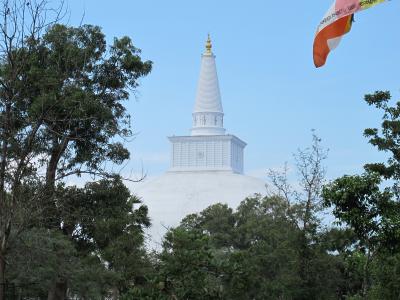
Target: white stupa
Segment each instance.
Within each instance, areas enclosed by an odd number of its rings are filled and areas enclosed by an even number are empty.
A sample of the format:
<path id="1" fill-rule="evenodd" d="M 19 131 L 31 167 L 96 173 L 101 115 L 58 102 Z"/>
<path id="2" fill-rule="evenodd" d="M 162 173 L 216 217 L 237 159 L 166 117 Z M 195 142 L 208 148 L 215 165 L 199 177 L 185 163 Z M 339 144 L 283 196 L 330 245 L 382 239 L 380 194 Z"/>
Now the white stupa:
<path id="1" fill-rule="evenodd" d="M 186 215 L 198 212 L 215 203 L 226 203 L 231 207 L 236 208 L 246 197 L 256 193 L 265 194 L 266 190 L 264 182 L 259 179 L 243 175 L 244 167 L 244 150 L 246 143 L 234 135 L 226 134 L 223 125 L 224 116 L 221 99 L 214 55 L 212 49 L 210 37 L 208 37 L 205 53 L 202 55 L 200 75 L 193 114 L 193 125 L 190 136 L 177 136 L 169 137 L 172 146 L 171 161 L 171 168 L 162 176 L 139 185 L 134 191 L 149 208 L 149 214 L 153 224 L 150 233 L 154 241 L 160 241 L 167 228 L 176 226 Z"/>

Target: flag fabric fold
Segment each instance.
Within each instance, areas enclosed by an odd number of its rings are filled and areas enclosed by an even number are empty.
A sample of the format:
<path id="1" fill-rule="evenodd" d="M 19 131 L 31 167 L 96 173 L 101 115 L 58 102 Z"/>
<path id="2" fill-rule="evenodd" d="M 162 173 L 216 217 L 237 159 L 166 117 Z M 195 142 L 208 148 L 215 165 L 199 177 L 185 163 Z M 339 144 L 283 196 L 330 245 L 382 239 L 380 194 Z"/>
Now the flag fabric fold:
<path id="1" fill-rule="evenodd" d="M 317 68 L 323 66 L 327 59 L 329 52 L 336 48 L 340 42 L 342 36 L 349 32 L 351 29 L 354 13 L 374 6 L 385 1 L 386 0 L 336 0 L 327 12 L 318 26 L 314 41 L 313 52 L 314 63 Z"/>

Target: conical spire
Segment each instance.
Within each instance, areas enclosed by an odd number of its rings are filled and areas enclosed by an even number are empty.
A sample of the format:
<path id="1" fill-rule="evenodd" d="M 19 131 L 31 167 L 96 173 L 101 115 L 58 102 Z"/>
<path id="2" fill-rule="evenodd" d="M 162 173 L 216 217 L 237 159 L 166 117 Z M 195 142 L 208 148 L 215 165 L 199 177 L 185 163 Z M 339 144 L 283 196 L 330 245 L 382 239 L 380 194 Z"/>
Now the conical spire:
<path id="1" fill-rule="evenodd" d="M 212 44 L 210 36 L 210 34 L 208 34 L 208 38 L 206 44 L 206 50 L 205 55 L 212 55 Z"/>
<path id="2" fill-rule="evenodd" d="M 202 55 L 201 66 L 193 115 L 193 122 L 192 135 L 221 135 L 225 133 L 225 129 L 223 127 L 223 111 L 221 99 L 218 79 L 215 61 L 215 57 L 212 51 L 212 45 L 210 36 L 208 36 L 205 53 Z"/>

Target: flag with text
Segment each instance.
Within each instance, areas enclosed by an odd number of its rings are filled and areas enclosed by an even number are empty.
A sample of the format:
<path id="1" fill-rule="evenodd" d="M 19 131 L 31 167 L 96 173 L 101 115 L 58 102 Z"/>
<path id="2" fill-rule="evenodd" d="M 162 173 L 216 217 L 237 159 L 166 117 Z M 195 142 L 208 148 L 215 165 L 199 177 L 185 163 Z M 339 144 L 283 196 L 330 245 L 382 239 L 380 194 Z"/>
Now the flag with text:
<path id="1" fill-rule="evenodd" d="M 336 0 L 330 8 L 318 26 L 314 41 L 313 50 L 313 56 L 315 67 L 322 67 L 325 63 L 329 52 L 337 47 L 343 35 L 350 31 L 352 25 L 354 13 L 374 6 L 385 1 L 386 0 Z"/>

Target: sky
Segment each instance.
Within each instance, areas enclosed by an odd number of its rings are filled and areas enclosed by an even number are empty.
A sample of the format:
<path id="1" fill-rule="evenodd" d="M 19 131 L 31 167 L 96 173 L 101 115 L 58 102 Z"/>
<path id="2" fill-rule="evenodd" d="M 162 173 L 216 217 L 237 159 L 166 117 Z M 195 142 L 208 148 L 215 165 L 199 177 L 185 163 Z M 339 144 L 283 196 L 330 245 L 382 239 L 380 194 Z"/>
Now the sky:
<path id="1" fill-rule="evenodd" d="M 228 133 L 236 135 L 248 144 L 245 151 L 245 173 L 265 179 L 268 169 L 277 169 L 286 162 L 293 163 L 292 154 L 299 148 L 304 148 L 311 144 L 311 130 L 315 129 L 329 153 L 326 163 L 328 180 L 347 174 L 360 173 L 365 163 L 385 160 L 385 156 L 374 149 L 363 136 L 364 127 L 379 127 L 382 113 L 363 102 L 364 95 L 378 90 L 390 90 L 394 100 L 400 99 L 399 50 L 400 1 L 390 1 L 357 14 L 352 30 L 329 57 L 325 68 L 315 69 L 312 58 L 312 46 L 316 28 L 333 0 L 304 1 L 232 0 L 148 0 L 144 1 L 128 0 L 101 1 L 97 0 L 70 0 L 68 23 L 75 26 L 82 22 L 101 26 L 110 43 L 114 37 L 131 36 L 135 46 L 141 49 L 143 59 L 154 61 L 152 73 L 141 80 L 139 88 L 127 104 L 137 136 L 127 144 L 133 158 L 125 168 L 125 172 L 140 173 L 142 168 L 149 178 L 160 175 L 169 168 L 170 146 L 166 136 L 189 134 L 202 53 L 208 33 L 211 35 L 217 66 L 225 117 L 225 127 Z"/>

